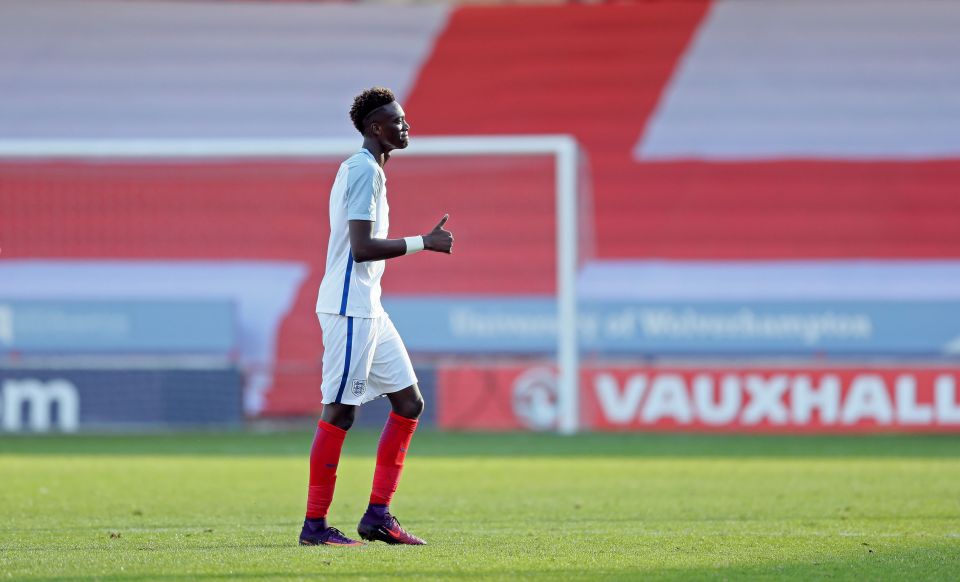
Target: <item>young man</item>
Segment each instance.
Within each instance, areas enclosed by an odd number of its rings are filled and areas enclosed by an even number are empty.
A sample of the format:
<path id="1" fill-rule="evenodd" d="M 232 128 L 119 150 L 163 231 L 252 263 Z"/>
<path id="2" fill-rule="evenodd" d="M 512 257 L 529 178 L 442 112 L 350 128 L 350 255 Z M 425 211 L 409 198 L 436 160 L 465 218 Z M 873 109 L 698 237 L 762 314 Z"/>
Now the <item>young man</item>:
<path id="1" fill-rule="evenodd" d="M 341 164 L 330 195 L 329 214 L 331 228 L 325 274 L 320 287 L 316 310 L 322 327 L 324 345 L 322 391 L 323 408 L 310 456 L 310 472 L 306 517 L 299 539 L 301 545 L 361 545 L 326 523 L 326 516 L 333 496 L 338 462 L 346 432 L 352 426 L 357 406 L 385 394 L 393 406 L 379 442 L 370 503 L 357 528 L 361 538 L 396 544 L 424 545 L 425 541 L 406 532 L 389 512 L 389 504 L 397 488 L 407 450 L 424 405 L 411 362 L 402 341 L 380 301 L 384 260 L 425 250 L 451 254 L 453 237 L 444 227 L 448 214 L 426 235 L 394 239 L 387 239 L 389 222 L 384 167 L 394 149 L 407 148 L 409 127 L 404 112 L 389 89 L 374 87 L 356 96 L 349 114 L 354 125 L 363 136 L 363 148 Z"/>

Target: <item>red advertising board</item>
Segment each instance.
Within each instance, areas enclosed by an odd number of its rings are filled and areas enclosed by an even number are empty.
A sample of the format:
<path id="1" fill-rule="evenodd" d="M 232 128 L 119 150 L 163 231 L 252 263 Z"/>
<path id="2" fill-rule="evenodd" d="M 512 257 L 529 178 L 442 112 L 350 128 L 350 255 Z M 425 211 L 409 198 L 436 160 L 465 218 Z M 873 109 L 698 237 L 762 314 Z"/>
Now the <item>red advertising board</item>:
<path id="1" fill-rule="evenodd" d="M 595 366 L 582 369 L 580 380 L 580 424 L 584 430 L 623 431 L 840 432 L 960 432 L 960 367 L 909 367 L 613 367 Z M 492 365 L 458 365 L 443 365 L 438 372 L 438 424 L 440 428 L 490 430 L 552 429 L 556 420 L 556 373 L 550 366 Z"/>

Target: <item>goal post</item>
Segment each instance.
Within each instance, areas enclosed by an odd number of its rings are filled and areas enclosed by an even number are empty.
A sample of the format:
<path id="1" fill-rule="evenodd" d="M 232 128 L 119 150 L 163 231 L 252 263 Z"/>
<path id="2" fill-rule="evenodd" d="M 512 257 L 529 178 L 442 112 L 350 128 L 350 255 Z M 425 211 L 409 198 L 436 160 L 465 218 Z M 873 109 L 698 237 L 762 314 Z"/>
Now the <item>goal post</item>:
<path id="1" fill-rule="evenodd" d="M 579 262 L 578 225 L 579 148 L 575 139 L 568 135 L 512 135 L 494 136 L 416 137 L 400 156 L 421 156 L 548 155 L 554 158 L 556 233 L 557 362 L 558 372 L 557 397 L 557 431 L 563 434 L 575 434 L 579 426 L 579 367 L 578 312 L 576 282 Z M 288 138 L 230 138 L 202 139 L 186 138 L 124 139 L 0 139 L 0 160 L 57 159 L 185 159 L 300 158 L 345 156 L 356 152 L 358 139 Z"/>

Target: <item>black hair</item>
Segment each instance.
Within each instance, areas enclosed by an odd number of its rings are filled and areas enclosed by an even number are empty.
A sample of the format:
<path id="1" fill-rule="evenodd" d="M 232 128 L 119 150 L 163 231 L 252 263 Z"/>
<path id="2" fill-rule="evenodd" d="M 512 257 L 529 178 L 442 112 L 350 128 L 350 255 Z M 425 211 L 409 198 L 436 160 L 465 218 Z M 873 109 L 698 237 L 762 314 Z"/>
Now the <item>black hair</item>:
<path id="1" fill-rule="evenodd" d="M 350 118 L 357 130 L 362 134 L 364 133 L 364 119 L 374 110 L 396 100 L 395 96 L 391 90 L 383 87 L 374 87 L 364 91 L 355 97 L 350 110 Z"/>

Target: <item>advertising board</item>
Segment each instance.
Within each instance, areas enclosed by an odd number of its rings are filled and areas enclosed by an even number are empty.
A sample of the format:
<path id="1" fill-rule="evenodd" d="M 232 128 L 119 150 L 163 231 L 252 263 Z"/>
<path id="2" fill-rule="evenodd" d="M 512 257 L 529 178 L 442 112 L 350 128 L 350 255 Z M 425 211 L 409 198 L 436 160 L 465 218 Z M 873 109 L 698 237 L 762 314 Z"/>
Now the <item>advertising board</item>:
<path id="1" fill-rule="evenodd" d="M 580 425 L 583 430 L 620 431 L 841 432 L 960 432 L 960 367 L 895 367 L 740 366 L 686 367 L 596 366 L 583 367 L 580 380 Z M 511 430 L 548 430 L 554 428 L 556 417 L 556 373 L 549 365 L 465 365 L 449 364 L 438 369 L 438 426 L 443 429 Z"/>

